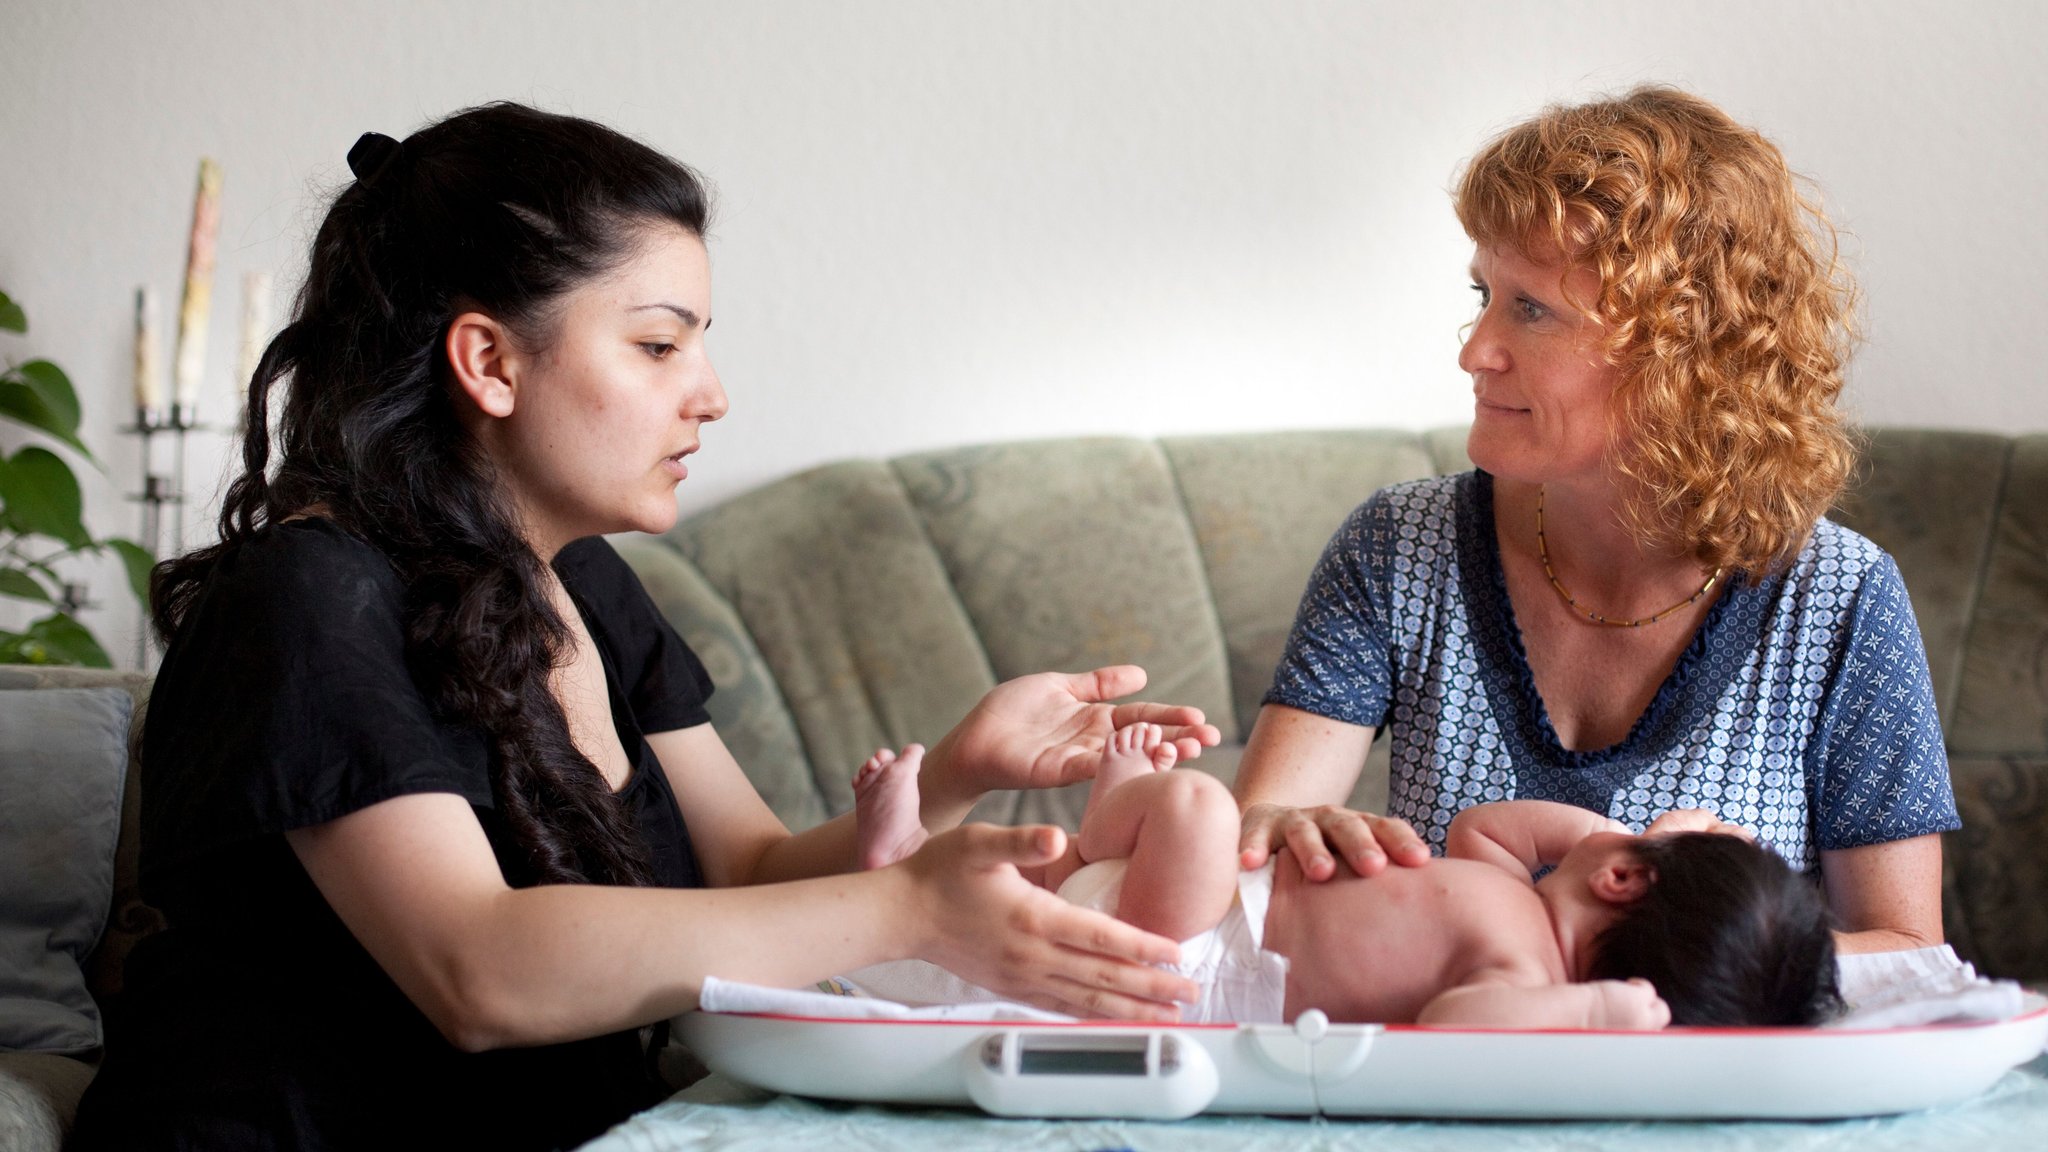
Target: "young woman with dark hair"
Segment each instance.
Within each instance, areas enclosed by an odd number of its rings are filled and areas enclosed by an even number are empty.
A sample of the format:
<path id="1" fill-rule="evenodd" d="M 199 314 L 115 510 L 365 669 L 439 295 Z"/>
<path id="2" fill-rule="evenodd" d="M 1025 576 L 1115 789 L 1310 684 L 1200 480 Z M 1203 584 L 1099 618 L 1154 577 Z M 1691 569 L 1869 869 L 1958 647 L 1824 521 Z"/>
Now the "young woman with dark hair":
<path id="1" fill-rule="evenodd" d="M 1174 944 L 1061 902 L 1017 872 L 1059 856 L 1056 828 L 955 827 L 985 790 L 1066 783 L 1090 768 L 1116 725 L 1160 723 L 1189 755 L 1218 738 L 1196 709 L 1106 702 L 1143 686 L 1135 667 L 1001 684 L 926 756 L 922 816 L 933 838 L 899 866 L 859 872 L 850 817 L 793 836 L 772 816 L 706 721 L 707 674 L 600 534 L 671 527 L 685 458 L 728 403 L 703 345 L 711 319 L 704 189 L 688 168 L 586 120 L 501 103 L 460 112 L 401 141 L 367 134 L 348 155 L 357 179 L 337 196 L 315 240 L 305 288 L 252 380 L 242 473 L 228 491 L 217 545 L 158 567 L 155 623 L 167 642 L 146 728 L 141 880 L 170 927 L 136 948 L 109 1057 L 82 1105 L 75 1147 L 566 1147 L 658 1099 L 644 1030 L 692 1006 L 707 975 L 792 986 L 882 960 L 920 955 L 1018 998 L 1081 1013 L 1167 1019 L 1192 987 L 1150 964 L 1174 957 Z"/>

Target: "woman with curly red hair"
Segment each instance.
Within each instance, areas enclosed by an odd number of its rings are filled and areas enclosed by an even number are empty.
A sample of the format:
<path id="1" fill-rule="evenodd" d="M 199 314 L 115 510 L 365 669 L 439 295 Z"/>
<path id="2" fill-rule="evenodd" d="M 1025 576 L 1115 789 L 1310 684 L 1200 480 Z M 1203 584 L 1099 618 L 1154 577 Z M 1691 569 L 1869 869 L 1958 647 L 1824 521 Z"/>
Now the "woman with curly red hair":
<path id="1" fill-rule="evenodd" d="M 1471 270 L 1480 305 L 1458 360 L 1475 387 L 1470 473 L 1394 486 L 1372 496 L 1337 532 L 1312 578 L 1238 776 L 1247 867 L 1284 845 L 1310 878 L 1330 876 L 1339 855 L 1357 872 L 1423 862 L 1463 806 L 1512 797 L 1567 801 L 1640 827 L 1662 810 L 1700 806 L 1753 829 L 1797 867 L 1820 866 L 1844 951 L 1870 951 L 1940 942 L 1940 832 L 1958 827 L 1923 647 L 1895 563 L 1871 542 L 1823 518 L 1852 470 L 1855 448 L 1838 407 L 1854 291 L 1836 256 L 1833 231 L 1770 142 L 1703 100 L 1666 87 L 1643 87 L 1615 99 L 1552 108 L 1492 140 L 1466 167 L 1454 197 L 1457 215 L 1477 247 Z M 1389 816 L 1342 809 L 1379 727 L 1392 737 Z"/>

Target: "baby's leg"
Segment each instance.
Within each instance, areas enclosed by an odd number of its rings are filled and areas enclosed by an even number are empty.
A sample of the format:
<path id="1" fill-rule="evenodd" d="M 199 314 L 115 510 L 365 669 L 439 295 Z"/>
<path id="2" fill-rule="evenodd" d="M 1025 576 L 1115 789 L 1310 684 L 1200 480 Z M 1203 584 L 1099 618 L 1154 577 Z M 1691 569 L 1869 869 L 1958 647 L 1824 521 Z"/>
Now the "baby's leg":
<path id="1" fill-rule="evenodd" d="M 1106 745 L 1093 781 L 1082 819 L 1082 828 L 1086 828 L 1089 819 L 1106 797 L 1121 785 L 1154 773 L 1171 770 L 1177 759 L 1177 747 L 1164 739 L 1163 730 L 1156 724 L 1133 724 L 1116 731 Z M 1090 855 L 1083 858 L 1091 861 L 1100 857 Z"/>
<path id="2" fill-rule="evenodd" d="M 1235 899 L 1238 876 L 1239 812 L 1229 790 L 1212 777 L 1192 769 L 1153 773 L 1121 784 L 1093 803 L 1077 838 L 1080 857 L 1088 861 L 1125 857 L 1129 860 L 1115 916 L 1129 924 L 1180 941 L 1216 926 Z"/>
<path id="3" fill-rule="evenodd" d="M 879 751 L 862 766 L 854 779 L 857 842 L 862 869 L 872 869 L 892 864 L 914 853 L 929 836 L 921 820 L 920 795 L 917 776 L 924 750 L 919 744 L 908 745 L 900 757 L 886 748 Z"/>
<path id="4" fill-rule="evenodd" d="M 1160 726 L 1140 723 L 1115 731 L 1106 745 L 1093 780 L 1081 823 L 1084 831 L 1104 797 L 1131 780 L 1171 769 L 1177 758 L 1177 747 L 1164 740 Z M 1083 854 L 1077 837 L 1071 838 L 1064 856 L 1045 867 L 1043 874 L 1036 878 L 1045 887 L 1057 891 L 1066 880 L 1085 863 L 1105 857 Z"/>

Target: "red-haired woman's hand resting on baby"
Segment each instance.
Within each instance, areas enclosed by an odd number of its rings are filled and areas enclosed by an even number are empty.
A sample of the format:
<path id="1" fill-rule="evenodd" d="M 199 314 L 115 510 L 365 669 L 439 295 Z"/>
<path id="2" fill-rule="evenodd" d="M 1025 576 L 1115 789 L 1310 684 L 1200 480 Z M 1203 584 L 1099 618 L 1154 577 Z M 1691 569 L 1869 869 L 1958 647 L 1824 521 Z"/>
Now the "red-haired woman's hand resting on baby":
<path id="1" fill-rule="evenodd" d="M 1625 981 L 1615 980 L 1591 981 L 1586 985 L 1597 993 L 1587 1023 L 1588 1028 L 1611 1030 L 1660 1030 L 1670 1023 L 1671 1011 L 1648 980 L 1633 978 Z"/>
<path id="2" fill-rule="evenodd" d="M 913 883 L 912 931 L 920 935 L 917 955 L 1011 999 L 1072 1015 L 1170 1022 L 1178 1019 L 1177 1002 L 1192 1002 L 1198 993 L 1191 981 L 1150 965 L 1178 962 L 1178 944 L 1065 901 L 1025 879 L 1017 868 L 1048 865 L 1063 853 L 1067 839 L 1058 827 L 969 824 L 932 838 L 898 865 Z"/>
<path id="3" fill-rule="evenodd" d="M 1241 820 L 1240 865 L 1247 870 L 1262 867 L 1275 851 L 1290 850 L 1308 880 L 1323 881 L 1336 874 L 1336 857 L 1361 876 L 1373 876 L 1392 863 L 1403 866 L 1419 866 L 1429 862 L 1429 850 L 1412 826 L 1405 820 L 1328 805 L 1300 808 L 1269 804 L 1254 804 L 1246 809 Z"/>

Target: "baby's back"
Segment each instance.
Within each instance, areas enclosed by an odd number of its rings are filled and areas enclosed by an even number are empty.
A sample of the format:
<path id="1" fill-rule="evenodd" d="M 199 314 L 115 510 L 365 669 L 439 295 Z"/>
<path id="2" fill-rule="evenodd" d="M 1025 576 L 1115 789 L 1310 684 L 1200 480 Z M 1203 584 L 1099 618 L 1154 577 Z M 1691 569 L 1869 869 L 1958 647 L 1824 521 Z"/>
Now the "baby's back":
<path id="1" fill-rule="evenodd" d="M 1307 1007 L 1319 1007 L 1335 1021 L 1413 1022 L 1431 999 L 1484 968 L 1516 968 L 1528 973 L 1531 983 L 1562 983 L 1567 977 L 1547 910 L 1532 885 L 1493 865 L 1458 859 L 1436 859 L 1419 868 L 1389 867 L 1375 877 L 1360 877 L 1340 868 L 1338 877 L 1318 884 L 1306 881 L 1289 853 L 1279 855 L 1275 889 L 1266 924 L 1266 947 L 1289 957 L 1286 1015 L 1289 1020 Z"/>

